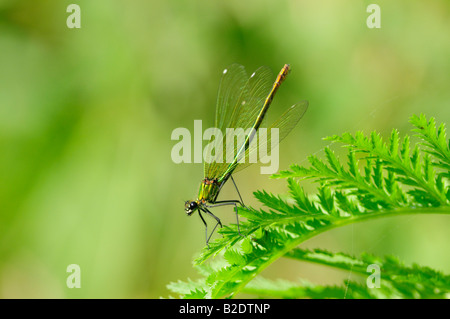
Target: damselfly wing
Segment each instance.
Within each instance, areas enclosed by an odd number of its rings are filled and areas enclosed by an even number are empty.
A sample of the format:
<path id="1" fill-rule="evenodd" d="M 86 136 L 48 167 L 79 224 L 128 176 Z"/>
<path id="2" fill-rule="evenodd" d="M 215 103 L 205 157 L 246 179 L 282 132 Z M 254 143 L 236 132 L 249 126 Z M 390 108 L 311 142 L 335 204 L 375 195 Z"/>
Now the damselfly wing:
<path id="1" fill-rule="evenodd" d="M 223 71 L 218 93 L 216 108 L 215 126 L 217 130 L 213 140 L 205 149 L 204 178 L 201 183 L 197 200 L 185 201 L 185 212 L 189 216 L 198 211 L 199 215 L 205 226 L 206 245 L 219 224 L 222 228 L 221 220 L 211 212 L 209 208 L 233 204 L 236 215 L 238 229 L 240 233 L 237 205 L 245 206 L 232 175 L 253 163 L 251 160 L 259 149 L 269 146 L 273 149 L 278 143 L 288 135 L 305 113 L 308 107 L 308 101 L 302 101 L 292 106 L 286 111 L 270 126 L 265 125 L 267 112 L 276 92 L 290 71 L 290 66 L 286 64 L 273 83 L 271 69 L 262 66 L 249 76 L 242 65 L 234 64 Z M 240 200 L 217 200 L 221 188 L 231 178 Z M 202 213 L 213 217 L 216 222 L 215 226 L 208 237 L 208 227 Z M 264 130 L 265 135 L 258 139 L 259 133 Z"/>

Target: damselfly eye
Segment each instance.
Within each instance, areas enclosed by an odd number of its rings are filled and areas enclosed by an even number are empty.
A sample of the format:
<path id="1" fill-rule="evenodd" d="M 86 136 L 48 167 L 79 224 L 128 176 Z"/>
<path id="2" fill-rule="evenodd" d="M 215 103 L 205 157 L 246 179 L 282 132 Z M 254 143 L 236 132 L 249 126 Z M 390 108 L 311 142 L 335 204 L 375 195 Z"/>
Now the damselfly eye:
<path id="1" fill-rule="evenodd" d="M 193 201 L 193 202 L 190 203 L 189 208 L 191 209 L 195 209 L 197 207 L 197 203 Z"/>

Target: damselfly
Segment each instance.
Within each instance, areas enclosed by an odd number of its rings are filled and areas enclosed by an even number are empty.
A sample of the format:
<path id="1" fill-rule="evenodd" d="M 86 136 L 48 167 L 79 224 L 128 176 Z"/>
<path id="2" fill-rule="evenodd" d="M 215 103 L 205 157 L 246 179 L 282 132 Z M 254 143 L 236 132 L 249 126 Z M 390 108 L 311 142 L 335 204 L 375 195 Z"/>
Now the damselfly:
<path id="1" fill-rule="evenodd" d="M 245 206 L 232 175 L 251 164 L 250 157 L 255 153 L 256 149 L 270 145 L 272 148 L 290 132 L 301 118 L 307 109 L 308 101 L 302 101 L 292 106 L 276 121 L 269 127 L 265 126 L 266 113 L 276 92 L 290 71 L 290 66 L 286 64 L 282 69 L 273 83 L 271 70 L 266 67 L 259 67 L 249 78 L 243 66 L 234 64 L 223 71 L 219 88 L 216 109 L 215 127 L 222 132 L 221 138 L 217 138 L 210 144 L 215 153 L 212 158 L 204 163 L 204 178 L 200 185 L 198 199 L 185 202 L 185 212 L 189 216 L 198 211 L 199 215 L 205 226 L 206 245 L 219 224 L 222 228 L 221 220 L 209 210 L 213 207 L 228 205 L 234 205 L 239 233 L 240 233 L 237 205 Z M 227 179 L 231 179 L 238 194 L 240 200 L 216 200 Z M 208 237 L 208 227 L 202 213 L 209 215 L 215 219 L 216 225 Z M 264 143 L 251 143 L 257 139 L 258 133 L 267 127 Z M 244 135 L 237 138 L 237 144 L 230 132 L 236 132 L 228 128 L 240 128 Z M 231 148 L 233 157 L 226 156 L 228 160 L 223 159 Z M 277 129 L 278 135 L 272 133 L 272 129 Z M 227 139 L 231 136 L 232 143 Z"/>

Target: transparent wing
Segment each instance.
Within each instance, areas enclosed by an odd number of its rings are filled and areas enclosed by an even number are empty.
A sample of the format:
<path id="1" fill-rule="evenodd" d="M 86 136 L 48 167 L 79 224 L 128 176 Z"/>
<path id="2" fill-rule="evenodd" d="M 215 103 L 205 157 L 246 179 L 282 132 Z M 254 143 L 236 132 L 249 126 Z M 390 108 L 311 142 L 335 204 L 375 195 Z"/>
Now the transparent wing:
<path id="1" fill-rule="evenodd" d="M 237 102 L 248 80 L 248 76 L 243 66 L 238 64 L 233 64 L 224 70 L 219 87 L 216 106 L 216 110 L 215 127 L 221 130 L 223 130 L 229 122 L 234 109 L 237 105 Z"/>
<path id="2" fill-rule="evenodd" d="M 242 147 L 246 137 L 246 133 L 253 125 L 272 87 L 272 73 L 270 69 L 266 67 L 259 67 L 249 78 L 246 74 L 244 67 L 240 65 L 234 64 L 223 72 L 218 94 L 216 110 L 216 126 L 217 130 L 210 136 L 212 140 L 205 148 L 204 161 L 205 159 L 204 170 L 205 177 L 212 178 L 218 178 L 224 175 L 230 169 L 230 165 L 238 152 Z"/>
<path id="3" fill-rule="evenodd" d="M 245 156 L 244 154 L 240 157 L 240 161 L 229 168 L 229 171 L 235 173 L 260 160 L 265 155 L 270 155 L 274 148 L 278 146 L 281 141 L 289 134 L 303 116 L 308 108 L 308 101 L 302 101 L 292 106 L 287 110 L 269 127 L 265 127 L 265 120 L 256 132 L 256 136 L 252 140 L 249 146 L 245 151 Z M 272 129 L 278 129 L 277 133 Z"/>

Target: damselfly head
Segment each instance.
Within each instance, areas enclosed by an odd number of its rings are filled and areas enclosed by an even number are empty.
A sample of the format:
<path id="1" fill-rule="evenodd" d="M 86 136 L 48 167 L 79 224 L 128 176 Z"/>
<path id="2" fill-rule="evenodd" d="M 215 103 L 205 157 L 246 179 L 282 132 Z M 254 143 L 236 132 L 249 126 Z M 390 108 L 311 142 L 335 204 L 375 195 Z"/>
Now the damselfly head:
<path id="1" fill-rule="evenodd" d="M 188 216 L 189 216 L 198 209 L 198 203 L 196 201 L 192 200 L 190 201 L 186 201 L 185 204 L 185 211 Z"/>

